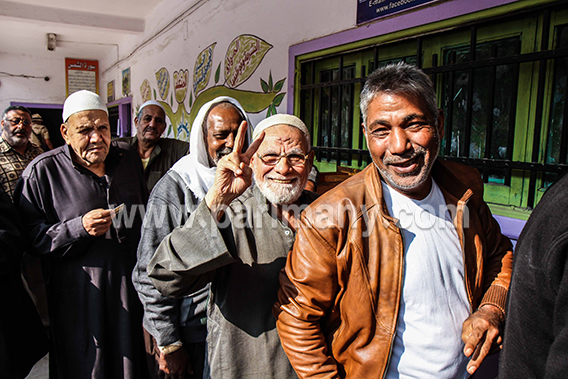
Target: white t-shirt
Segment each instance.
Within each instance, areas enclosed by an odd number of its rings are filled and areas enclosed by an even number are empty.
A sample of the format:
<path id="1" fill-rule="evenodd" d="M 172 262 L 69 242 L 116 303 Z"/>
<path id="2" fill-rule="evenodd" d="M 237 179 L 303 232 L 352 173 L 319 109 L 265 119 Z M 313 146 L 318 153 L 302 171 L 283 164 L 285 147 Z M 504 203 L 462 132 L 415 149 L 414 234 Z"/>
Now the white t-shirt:
<path id="1" fill-rule="evenodd" d="M 463 256 L 459 240 L 443 195 L 437 184 L 433 181 L 432 188 L 428 196 L 422 200 L 412 200 L 382 182 L 384 197 L 389 213 L 399 220 L 404 244 L 404 279 L 395 340 L 386 378 L 390 379 L 399 378 L 467 378 L 466 366 L 469 359 L 463 354 L 464 345 L 461 338 L 462 323 L 471 314 L 465 286 Z"/>

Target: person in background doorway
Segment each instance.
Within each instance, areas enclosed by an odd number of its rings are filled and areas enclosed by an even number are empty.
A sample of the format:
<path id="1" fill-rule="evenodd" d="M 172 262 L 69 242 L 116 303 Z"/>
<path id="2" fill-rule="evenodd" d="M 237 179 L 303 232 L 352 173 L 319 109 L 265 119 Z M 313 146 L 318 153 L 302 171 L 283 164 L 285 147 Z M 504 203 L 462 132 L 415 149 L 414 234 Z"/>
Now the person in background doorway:
<path id="1" fill-rule="evenodd" d="M 25 168 L 32 160 L 43 152 L 42 148 L 30 142 L 30 136 L 32 132 L 31 112 L 26 108 L 22 106 L 10 106 L 3 111 L 1 124 L 2 128 L 2 134 L 0 137 L 0 182 L 5 192 L 12 198 L 16 184 Z"/>
<path id="2" fill-rule="evenodd" d="M 202 378 L 205 356 L 206 320 L 206 310 L 209 288 L 205 287 L 187 296 L 175 300 L 163 295 L 155 288 L 147 273 L 147 264 L 163 239 L 177 227 L 183 224 L 196 209 L 213 183 L 218 160 L 233 151 L 237 131 L 240 124 L 248 119 L 243 108 L 235 99 L 228 97 L 218 97 L 202 106 L 193 123 L 190 136 L 191 152 L 176 163 L 155 186 L 150 196 L 142 230 L 141 240 L 138 249 L 138 261 L 132 276 L 132 280 L 144 307 L 144 322 L 146 349 L 151 374 L 157 378 L 186 378 L 197 379 Z M 205 234 L 201 238 L 208 238 Z"/>
<path id="3" fill-rule="evenodd" d="M 108 111 L 102 99 L 93 92 L 84 90 L 73 93 L 66 99 L 63 109 L 63 123 L 60 130 L 66 144 L 43 154 L 26 167 L 16 188 L 14 199 L 28 234 L 31 252 L 41 256 L 46 278 L 52 347 L 50 354 L 50 377 L 65 378 L 115 378 L 142 379 L 147 377 L 142 326 L 142 308 L 130 279 L 136 260 L 136 250 L 139 240 L 143 208 L 147 200 L 147 192 L 139 158 L 125 142 L 111 141 Z"/>
<path id="4" fill-rule="evenodd" d="M 32 115 L 32 132 L 30 138 L 31 142 L 41 147 L 45 151 L 53 149 L 53 145 L 50 138 L 49 132 L 43 123 L 43 119 L 41 115 L 36 113 Z"/>
<path id="5" fill-rule="evenodd" d="M 281 279 L 281 285 L 274 311 L 282 344 L 299 377 L 354 378 L 465 378 L 475 372 L 494 344 L 499 346 L 512 261 L 512 244 L 502 233 L 483 198 L 483 183 L 477 170 L 464 165 L 438 160 L 437 155 L 444 131 L 444 116 L 437 106 L 434 88 L 428 76 L 414 66 L 402 63 L 379 68 L 367 78 L 361 97 L 363 129 L 373 162 L 362 171 L 326 193 L 305 210 L 299 223 L 296 239 Z"/>
<path id="6" fill-rule="evenodd" d="M 144 170 L 144 176 L 149 194 L 160 179 L 179 159 L 187 154 L 189 149 L 189 143 L 184 141 L 170 138 L 160 138 L 166 129 L 166 120 L 165 111 L 162 105 L 153 99 L 142 104 L 139 109 L 138 113 L 134 120 L 136 128 L 136 135 L 131 137 L 122 137 L 117 140 L 127 141 L 137 152 L 141 158 Z"/>

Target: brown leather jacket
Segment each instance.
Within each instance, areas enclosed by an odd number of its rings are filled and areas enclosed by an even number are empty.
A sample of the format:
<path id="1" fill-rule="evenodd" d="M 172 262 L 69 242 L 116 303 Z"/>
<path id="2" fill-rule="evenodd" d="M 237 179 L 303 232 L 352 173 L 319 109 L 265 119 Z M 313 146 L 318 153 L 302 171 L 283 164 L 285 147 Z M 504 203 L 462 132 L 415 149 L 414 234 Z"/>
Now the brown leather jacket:
<path id="1" fill-rule="evenodd" d="M 334 378 L 338 377 L 357 378 L 383 377 L 389 362 L 396 329 L 403 278 L 403 240 L 396 220 L 389 215 L 383 200 L 378 170 L 371 164 L 364 171 L 349 179 L 321 197 L 304 211 L 294 245 L 280 279 L 281 285 L 274 311 L 282 344 L 293 366 L 300 377 Z M 466 289 L 472 311 L 485 304 L 492 304 L 504 311 L 512 265 L 512 244 L 503 234 L 483 199 L 483 184 L 477 171 L 461 164 L 437 161 L 432 170 L 432 174 L 443 193 L 458 233 L 464 255 Z"/>

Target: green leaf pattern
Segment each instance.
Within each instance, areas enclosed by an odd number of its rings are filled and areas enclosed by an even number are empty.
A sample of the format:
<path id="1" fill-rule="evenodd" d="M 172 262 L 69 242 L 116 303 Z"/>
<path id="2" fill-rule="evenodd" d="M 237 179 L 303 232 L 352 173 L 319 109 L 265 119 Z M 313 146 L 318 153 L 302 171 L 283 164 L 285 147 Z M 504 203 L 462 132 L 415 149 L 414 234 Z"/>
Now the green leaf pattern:
<path id="1" fill-rule="evenodd" d="M 165 100 L 169 92 L 169 88 L 170 84 L 169 74 L 168 70 L 164 67 L 163 67 L 155 73 L 156 78 L 161 99 Z"/>
<path id="2" fill-rule="evenodd" d="M 216 43 L 213 44 L 204 49 L 198 56 L 195 63 L 193 78 L 193 91 L 196 96 L 204 89 L 205 89 L 210 79 L 212 66 L 213 54 Z"/>
<path id="3" fill-rule="evenodd" d="M 235 88 L 247 80 L 254 72 L 260 64 L 266 54 L 273 46 L 258 37 L 251 35 L 241 35 L 232 41 L 227 51 L 225 59 L 225 85 L 230 88 Z"/>

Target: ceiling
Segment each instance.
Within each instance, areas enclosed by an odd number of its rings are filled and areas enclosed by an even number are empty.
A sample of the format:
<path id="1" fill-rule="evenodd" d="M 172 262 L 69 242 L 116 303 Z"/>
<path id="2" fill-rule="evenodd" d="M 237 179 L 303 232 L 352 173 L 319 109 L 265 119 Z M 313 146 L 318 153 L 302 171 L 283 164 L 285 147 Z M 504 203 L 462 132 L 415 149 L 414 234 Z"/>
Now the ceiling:
<path id="1" fill-rule="evenodd" d="M 40 59 L 43 57 L 95 59 L 101 59 L 110 53 L 117 52 L 117 45 L 125 36 L 141 34 L 144 30 L 146 16 L 159 4 L 159 0 L 43 0 L 0 1 L 0 23 L 2 30 L 0 37 L 0 53 L 28 54 Z M 58 36 L 55 51 L 47 51 L 47 33 L 54 33 Z"/>

